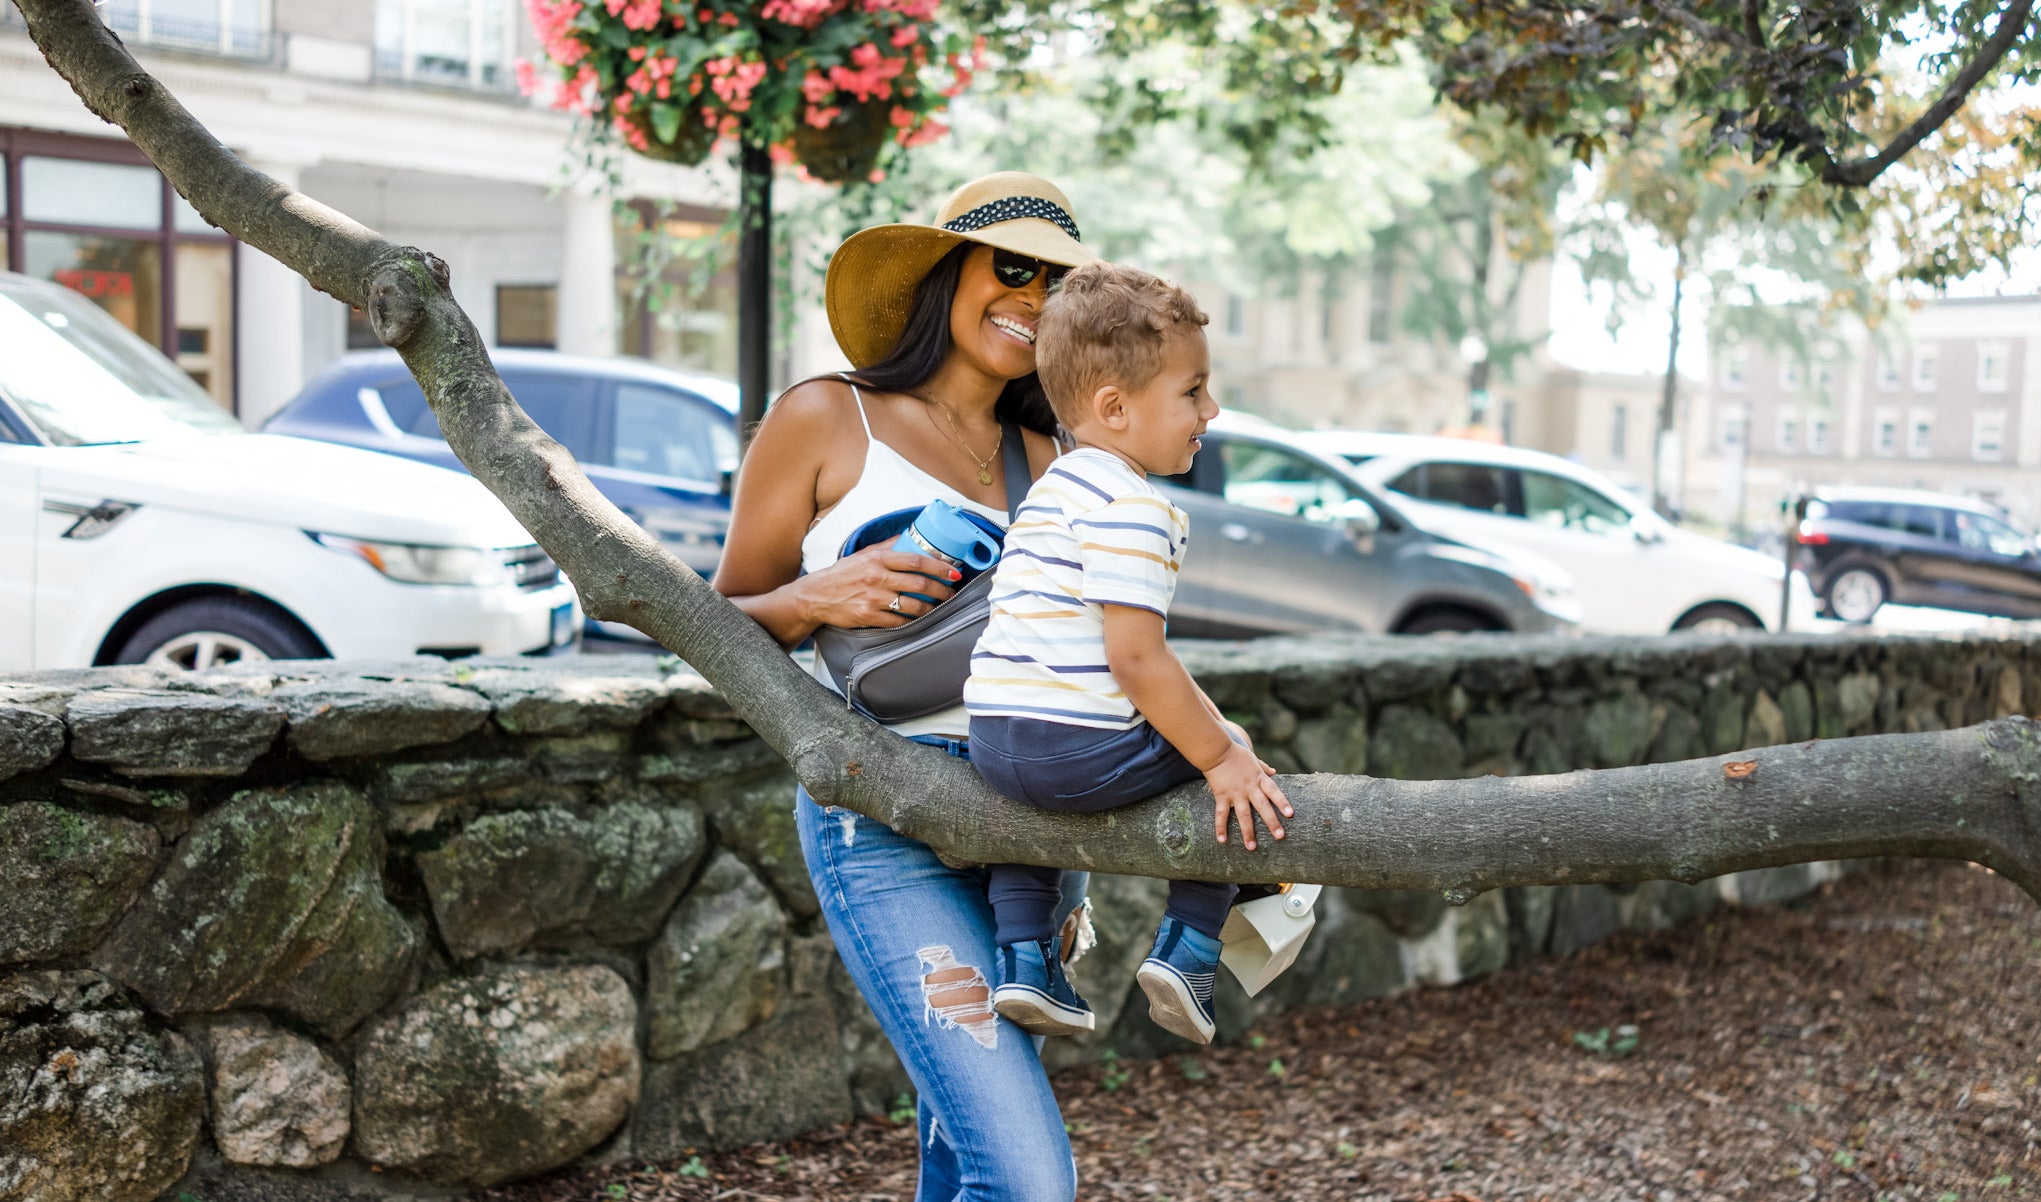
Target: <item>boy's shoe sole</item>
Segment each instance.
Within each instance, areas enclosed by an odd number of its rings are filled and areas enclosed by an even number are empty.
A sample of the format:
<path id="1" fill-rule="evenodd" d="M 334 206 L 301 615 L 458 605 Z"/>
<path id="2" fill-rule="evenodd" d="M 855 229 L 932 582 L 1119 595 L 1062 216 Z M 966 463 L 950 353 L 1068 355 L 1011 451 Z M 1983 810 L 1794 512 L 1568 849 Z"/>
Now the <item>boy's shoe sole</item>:
<path id="1" fill-rule="evenodd" d="M 1072 1008 L 1057 1002 L 1046 993 L 1025 985 L 1010 984 L 999 987 L 993 995 L 993 1010 L 1032 1035 L 1074 1035 L 1092 1032 L 1095 1028 L 1095 1017 L 1092 1011 Z"/>
<path id="2" fill-rule="evenodd" d="M 1149 1001 L 1151 1018 L 1165 1030 L 1197 1044 L 1211 1044 L 1216 1026 L 1205 1017 L 1195 998 L 1191 984 L 1180 972 L 1165 962 L 1150 957 L 1137 969 L 1137 981 Z M 1209 990 L 1212 984 L 1208 981 L 1205 986 Z"/>

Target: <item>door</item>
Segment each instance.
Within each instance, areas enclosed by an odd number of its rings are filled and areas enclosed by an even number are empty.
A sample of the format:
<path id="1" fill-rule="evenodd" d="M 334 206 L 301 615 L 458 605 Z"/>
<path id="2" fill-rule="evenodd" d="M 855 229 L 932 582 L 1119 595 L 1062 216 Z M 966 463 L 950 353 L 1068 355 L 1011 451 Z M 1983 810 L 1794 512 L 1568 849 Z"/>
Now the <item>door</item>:
<path id="1" fill-rule="evenodd" d="M 0 671 L 19 671 L 33 668 L 34 626 L 34 593 L 36 581 L 36 540 L 39 518 L 37 457 L 48 453 L 47 449 L 13 442 L 5 425 L 0 423 Z"/>
<path id="2" fill-rule="evenodd" d="M 1953 544 L 1948 557 L 1936 566 L 1954 603 L 1976 612 L 2019 617 L 2041 617 L 2041 561 L 2034 538 L 1991 516 L 1962 510 L 1943 510 L 1944 541 Z"/>
<path id="3" fill-rule="evenodd" d="M 1385 603 L 1390 593 L 1385 539 L 1355 540 L 1348 529 L 1356 494 L 1337 473 L 1285 447 L 1229 437 L 1220 443 L 1221 486 L 1208 515 L 1193 515 L 1192 540 L 1217 549 L 1220 578 L 1216 588 L 1224 619 L 1244 628 L 1268 631 L 1343 629 L 1383 632 Z"/>
<path id="4" fill-rule="evenodd" d="M 726 412 L 693 395 L 655 384 L 627 380 L 616 385 L 597 432 L 596 453 L 588 471 L 613 502 L 690 567 L 704 576 L 712 575 L 720 558 L 729 523 L 730 503 L 724 480 L 736 466 L 738 450 L 733 421 Z"/>

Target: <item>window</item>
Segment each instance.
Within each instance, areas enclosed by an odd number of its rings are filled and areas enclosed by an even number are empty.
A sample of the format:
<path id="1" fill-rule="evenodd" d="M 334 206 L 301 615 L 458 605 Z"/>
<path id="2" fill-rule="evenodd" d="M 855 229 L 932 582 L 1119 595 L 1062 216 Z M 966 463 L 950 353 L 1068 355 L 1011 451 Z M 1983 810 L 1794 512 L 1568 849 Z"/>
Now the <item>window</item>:
<path id="1" fill-rule="evenodd" d="M 624 382 L 616 388 L 610 444 L 602 460 L 613 467 L 715 484 L 723 471 L 736 469 L 738 448 L 732 419 L 706 402 L 657 386 Z"/>
<path id="2" fill-rule="evenodd" d="M 1850 522 L 1933 539 L 1941 538 L 1940 510 L 1936 508 L 1875 501 L 1845 501 L 1829 503 L 1827 515 L 1838 521 Z"/>
<path id="3" fill-rule="evenodd" d="M 1931 412 L 1914 411 L 1910 416 L 1908 426 L 1907 454 L 1911 457 L 1922 458 L 1931 456 L 1933 451 L 1933 422 Z"/>
<path id="4" fill-rule="evenodd" d="M 1797 358 L 1790 355 L 1780 361 L 1779 384 L 1782 389 L 1788 391 L 1798 391 L 1803 387 L 1805 380 L 1804 364 Z"/>
<path id="5" fill-rule="evenodd" d="M 1553 527 L 1571 529 L 1594 534 L 1608 534 L 1626 531 L 1633 516 L 1612 500 L 1576 481 L 1543 472 L 1525 471 L 1521 473 L 1524 516 L 1529 520 Z"/>
<path id="6" fill-rule="evenodd" d="M 269 57 L 270 5 L 263 0 L 101 0 L 104 23 L 125 38 L 147 44 L 240 57 Z"/>
<path id="7" fill-rule="evenodd" d="M 1810 454 L 1825 455 L 1830 453 L 1832 444 L 1831 425 L 1827 417 L 1816 416 L 1808 420 L 1808 450 Z"/>
<path id="8" fill-rule="evenodd" d="M 1897 415 L 1889 410 L 1878 410 L 1874 418 L 1874 429 L 1873 452 L 1880 456 L 1895 456 L 1898 452 L 1899 422 Z"/>
<path id="9" fill-rule="evenodd" d="M 1835 372 L 1833 362 L 1824 359 L 1815 366 L 1814 375 L 1814 383 L 1817 391 L 1826 394 L 1833 388 Z"/>
<path id="10" fill-rule="evenodd" d="M 1982 411 L 1974 415 L 1973 423 L 1972 457 L 1981 461 L 1999 461 L 2003 455 L 2004 431 L 2005 419 L 2002 411 Z"/>
<path id="11" fill-rule="evenodd" d="M 1731 350 L 1725 354 L 1723 367 L 1722 386 L 1726 389 L 1741 390 L 1746 386 L 1747 370 L 1747 357 L 1741 350 Z"/>
<path id="12" fill-rule="evenodd" d="M 577 460 L 590 461 L 593 452 L 596 379 L 548 373 L 503 372 L 504 382 L 522 408 L 547 434 L 563 445 Z M 375 386 L 387 412 L 398 428 L 414 436 L 444 441 L 437 420 L 414 378 L 400 377 Z"/>
<path id="13" fill-rule="evenodd" d="M 1619 461 L 1625 458 L 1627 453 L 1628 426 L 1628 408 L 1626 404 L 1619 403 L 1613 406 L 1612 413 L 1610 443 L 1610 456 Z"/>
<path id="14" fill-rule="evenodd" d="M 376 0 L 376 69 L 381 76 L 409 81 L 479 89 L 506 89 L 511 86 L 512 9 L 509 0 Z"/>
<path id="15" fill-rule="evenodd" d="M 496 346 L 503 347 L 553 349 L 556 345 L 556 311 L 557 289 L 554 284 L 539 285 L 499 285 L 496 290 Z"/>
<path id="16" fill-rule="evenodd" d="M 1880 389 L 1886 391 L 1897 391 L 1900 381 L 1900 373 L 1896 357 L 1890 350 L 1880 352 L 1877 364 L 1877 382 Z"/>
<path id="17" fill-rule="evenodd" d="M 2034 538 L 1991 516 L 1957 510 L 1945 511 L 1945 526 L 1950 536 L 1966 550 L 2016 558 L 2025 556 L 2035 549 Z"/>
<path id="18" fill-rule="evenodd" d="M 227 411 L 234 408 L 233 253 L 227 236 L 207 226 L 170 188 L 161 175 L 126 144 L 0 129 L 0 193 L 11 176 L 15 192 L 0 203 L 0 267 L 56 282 L 84 296 L 168 357 Z"/>
<path id="19" fill-rule="evenodd" d="M 1405 472 L 1389 486 L 1394 490 L 1424 500 L 1505 516 L 1511 515 L 1508 474 L 1504 468 L 1481 464 L 1436 462 L 1420 465 Z"/>
<path id="20" fill-rule="evenodd" d="M 1393 255 L 1386 248 L 1378 246 L 1371 259 L 1367 330 L 1369 343 L 1380 345 L 1391 342 L 1394 309 L 1395 267 Z"/>
<path id="21" fill-rule="evenodd" d="M 1236 338 L 1243 337 L 1246 331 L 1245 299 L 1238 294 L 1229 292 L 1226 297 L 1226 333 L 1228 337 Z"/>
<path id="22" fill-rule="evenodd" d="M 1743 446 L 1746 429 L 1746 419 L 1740 407 L 1728 406 L 1719 414 L 1717 439 L 1720 450 L 1725 454 L 1737 453 Z"/>
<path id="23" fill-rule="evenodd" d="M 1257 443 L 1229 439 L 1223 442 L 1224 499 L 1231 504 L 1314 522 L 1327 522 L 1343 520 L 1342 504 L 1353 497 L 1347 486 L 1327 469 L 1282 449 Z"/>
<path id="24" fill-rule="evenodd" d="M 1932 348 L 1917 348 L 1914 353 L 1912 379 L 1912 388 L 1916 391 L 1933 391 L 1937 386 L 1938 352 Z"/>
<path id="25" fill-rule="evenodd" d="M 1977 385 L 1980 392 L 2002 392 L 2008 388 L 2011 351 L 2010 343 L 2002 341 L 1989 341 L 1979 343 Z"/>
<path id="26" fill-rule="evenodd" d="M 1778 416 L 1776 436 L 1776 449 L 1781 453 L 1790 454 L 1798 452 L 1799 419 L 1797 413 L 1791 410 L 1782 410 Z"/>

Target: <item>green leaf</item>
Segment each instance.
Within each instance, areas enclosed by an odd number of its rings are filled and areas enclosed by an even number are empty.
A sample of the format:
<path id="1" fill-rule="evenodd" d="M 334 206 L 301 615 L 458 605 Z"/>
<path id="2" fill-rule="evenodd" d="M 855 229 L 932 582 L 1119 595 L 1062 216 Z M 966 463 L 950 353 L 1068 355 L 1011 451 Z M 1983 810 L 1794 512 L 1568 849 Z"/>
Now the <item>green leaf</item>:
<path id="1" fill-rule="evenodd" d="M 663 101 L 654 103 L 651 112 L 651 121 L 652 131 L 656 139 L 662 143 L 669 144 L 673 143 L 679 132 L 683 114 L 680 105 Z"/>

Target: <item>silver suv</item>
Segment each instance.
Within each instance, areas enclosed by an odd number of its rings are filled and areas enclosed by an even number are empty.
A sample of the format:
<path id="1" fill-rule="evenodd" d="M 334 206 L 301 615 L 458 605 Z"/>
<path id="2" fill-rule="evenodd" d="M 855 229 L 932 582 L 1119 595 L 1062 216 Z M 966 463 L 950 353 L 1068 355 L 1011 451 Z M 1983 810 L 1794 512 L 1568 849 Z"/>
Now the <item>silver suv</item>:
<path id="1" fill-rule="evenodd" d="M 1582 613 L 1570 576 L 1543 560 L 1459 541 L 1426 531 L 1387 499 L 1356 478 L 1342 461 L 1306 449 L 1278 427 L 1225 415 L 1208 430 L 1191 470 L 1181 476 L 1155 480 L 1191 518 L 1191 538 L 1169 617 L 1172 636 L 1231 638 L 1327 630 L 1410 634 L 1452 631 L 1572 632 Z"/>

